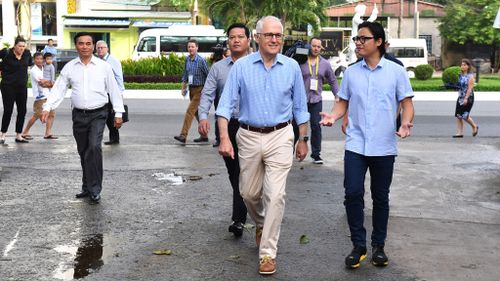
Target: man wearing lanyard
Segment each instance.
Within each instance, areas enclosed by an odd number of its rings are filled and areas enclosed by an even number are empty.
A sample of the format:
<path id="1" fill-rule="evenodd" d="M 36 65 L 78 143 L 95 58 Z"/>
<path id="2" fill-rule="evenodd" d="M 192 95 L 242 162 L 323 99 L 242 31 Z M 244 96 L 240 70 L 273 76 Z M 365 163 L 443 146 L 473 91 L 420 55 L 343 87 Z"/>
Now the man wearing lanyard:
<path id="1" fill-rule="evenodd" d="M 43 106 L 42 123 L 47 122 L 50 110 L 55 110 L 63 100 L 68 88 L 71 87 L 71 97 L 73 128 L 73 134 L 75 138 L 83 172 L 82 181 L 82 191 L 75 196 L 79 198 L 90 197 L 90 204 L 98 204 L 101 198 L 100 194 L 102 189 L 103 171 L 102 151 L 101 144 L 105 125 L 108 113 L 108 94 L 115 111 L 114 124 L 116 128 L 120 128 L 122 124 L 122 114 L 124 110 L 122 97 L 110 65 L 97 57 L 93 56 L 94 46 L 92 34 L 85 32 L 75 34 L 74 42 L 79 56 L 66 64 L 62 70 L 46 102 Z"/>
<path id="2" fill-rule="evenodd" d="M 173 138 L 182 143 L 186 143 L 187 137 L 193 118 L 199 119 L 198 118 L 197 110 L 200 103 L 201 93 L 209 72 L 206 60 L 197 54 L 198 48 L 198 42 L 193 39 L 188 41 L 187 47 L 189 55 L 186 59 L 182 80 L 182 95 L 186 96 L 189 88 L 189 94 L 190 102 L 185 115 L 182 129 L 180 135 Z M 194 140 L 194 142 L 208 142 L 208 135 L 201 135 L 200 137 Z"/>
<path id="3" fill-rule="evenodd" d="M 322 48 L 321 39 L 314 37 L 310 40 L 311 49 L 307 61 L 300 66 L 304 82 L 307 95 L 307 101 L 308 111 L 310 114 L 311 136 L 311 155 L 314 164 L 323 164 L 323 160 L 320 156 L 322 135 L 320 123 L 321 118 L 319 113 L 322 111 L 322 89 L 324 81 L 328 82 L 331 88 L 332 93 L 336 96 L 338 89 L 338 83 L 331 67 L 327 60 L 320 56 L 320 53 Z"/>
<path id="4" fill-rule="evenodd" d="M 102 59 L 111 65 L 116 82 L 121 93 L 123 93 L 125 89 L 124 86 L 122 66 L 119 60 L 109 54 L 109 49 L 107 43 L 101 40 L 96 43 L 96 49 L 98 57 Z M 120 140 L 119 131 L 114 125 L 113 104 L 108 102 L 108 117 L 106 122 L 109 132 L 109 141 L 103 143 L 106 145 L 114 145 L 119 144 Z"/>

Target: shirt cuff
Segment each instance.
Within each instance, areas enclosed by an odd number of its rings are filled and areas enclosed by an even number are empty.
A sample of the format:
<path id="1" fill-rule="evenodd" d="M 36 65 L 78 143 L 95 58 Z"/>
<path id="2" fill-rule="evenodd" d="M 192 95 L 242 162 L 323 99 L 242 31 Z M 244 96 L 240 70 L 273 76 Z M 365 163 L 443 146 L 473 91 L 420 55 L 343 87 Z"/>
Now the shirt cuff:
<path id="1" fill-rule="evenodd" d="M 204 120 L 208 119 L 208 114 L 204 113 L 198 112 L 198 117 L 200 120 Z"/>
<path id="2" fill-rule="evenodd" d="M 51 110 L 50 105 L 45 102 L 42 107 L 43 111 L 47 111 L 50 112 Z"/>
<path id="3" fill-rule="evenodd" d="M 310 113 L 306 111 L 304 112 L 300 111 L 302 112 L 295 112 L 294 115 L 295 120 L 298 125 L 303 124 L 309 121 L 310 117 Z"/>
<path id="4" fill-rule="evenodd" d="M 228 120 L 230 120 L 231 116 L 231 112 L 230 111 L 225 109 L 226 108 L 219 107 L 216 112 L 217 113 L 215 113 L 217 117 L 222 117 Z"/>
<path id="5" fill-rule="evenodd" d="M 115 118 L 122 118 L 122 113 L 120 112 L 115 112 Z"/>

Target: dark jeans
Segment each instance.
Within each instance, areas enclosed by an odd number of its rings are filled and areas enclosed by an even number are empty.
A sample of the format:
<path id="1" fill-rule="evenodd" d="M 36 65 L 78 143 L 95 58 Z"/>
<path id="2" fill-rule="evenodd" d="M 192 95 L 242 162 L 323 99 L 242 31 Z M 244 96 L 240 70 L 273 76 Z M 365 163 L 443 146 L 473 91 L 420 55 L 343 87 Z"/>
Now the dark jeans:
<path id="1" fill-rule="evenodd" d="M 114 125 L 114 116 L 113 105 L 110 103 L 108 103 L 108 116 L 106 122 L 107 127 L 109 131 L 109 141 L 112 142 L 119 142 L 119 131 Z"/>
<path id="2" fill-rule="evenodd" d="M 82 178 L 82 191 L 86 191 L 94 196 L 99 195 L 102 189 L 103 169 L 102 151 L 101 144 L 102 146 L 103 133 L 108 113 L 108 109 L 106 105 L 104 108 L 90 113 L 81 112 L 74 109 L 72 112 L 73 128 L 73 134 L 77 144 L 77 149 L 80 157 L 83 175 Z"/>
<path id="3" fill-rule="evenodd" d="M 2 95 L 3 106 L 4 110 L 2 119 L 1 132 L 6 133 L 8 129 L 11 119 L 13 112 L 14 104 L 16 104 L 17 110 L 16 126 L 15 131 L 17 133 L 22 133 L 27 109 L 27 87 L 15 86 L 1 84 L 0 88 Z"/>
<path id="4" fill-rule="evenodd" d="M 321 120 L 320 114 L 319 114 L 322 110 L 322 101 L 316 103 L 308 103 L 308 110 L 310 114 L 311 139 L 311 157 L 319 157 L 321 150 L 321 144 L 322 136 L 321 127 L 319 123 Z"/>
<path id="5" fill-rule="evenodd" d="M 364 182 L 367 169 L 369 169 L 371 178 L 370 187 L 373 203 L 373 208 L 372 219 L 373 229 L 371 239 L 371 246 L 384 246 L 387 233 L 387 228 L 389 213 L 389 192 L 392 179 L 395 156 L 366 156 L 345 150 L 344 169 L 345 176 L 344 180 L 345 194 L 345 199 L 344 203 L 346 210 L 348 222 L 351 234 L 351 240 L 354 246 L 366 246 L 366 231 L 364 227 Z"/>
<path id="6" fill-rule="evenodd" d="M 231 119 L 228 125 L 228 131 L 231 142 L 233 146 L 234 152 L 234 160 L 229 157 L 223 157 L 229 175 L 229 179 L 233 190 L 233 204 L 232 221 L 238 222 L 245 223 L 247 216 L 247 209 L 245 204 L 240 194 L 239 183 L 240 168 L 239 164 L 238 153 L 238 149 L 236 141 L 236 135 L 239 128 L 239 123 L 237 119 Z"/>

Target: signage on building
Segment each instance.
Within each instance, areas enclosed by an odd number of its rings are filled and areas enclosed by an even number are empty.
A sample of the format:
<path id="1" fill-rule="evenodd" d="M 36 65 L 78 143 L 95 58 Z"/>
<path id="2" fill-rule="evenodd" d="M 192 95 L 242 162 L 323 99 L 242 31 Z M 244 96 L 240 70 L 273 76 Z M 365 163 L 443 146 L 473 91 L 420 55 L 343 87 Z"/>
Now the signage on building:
<path id="1" fill-rule="evenodd" d="M 41 3 L 32 3 L 31 6 L 31 17 L 32 35 L 39 36 L 43 35 L 42 32 L 42 7 Z"/>

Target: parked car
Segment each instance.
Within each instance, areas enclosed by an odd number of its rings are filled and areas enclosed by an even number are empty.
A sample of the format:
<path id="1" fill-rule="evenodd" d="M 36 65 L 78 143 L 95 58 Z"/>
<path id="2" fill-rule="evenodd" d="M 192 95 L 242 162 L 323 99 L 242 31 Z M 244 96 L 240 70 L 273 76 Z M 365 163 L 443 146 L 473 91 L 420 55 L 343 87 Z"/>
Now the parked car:
<path id="1" fill-rule="evenodd" d="M 57 65 L 57 69 L 56 71 L 60 72 L 66 63 L 79 56 L 76 50 L 70 49 L 65 49 L 67 50 L 61 49 L 63 50 L 58 50 L 58 54 L 56 58 Z"/>

